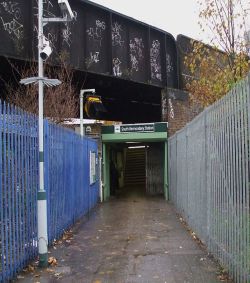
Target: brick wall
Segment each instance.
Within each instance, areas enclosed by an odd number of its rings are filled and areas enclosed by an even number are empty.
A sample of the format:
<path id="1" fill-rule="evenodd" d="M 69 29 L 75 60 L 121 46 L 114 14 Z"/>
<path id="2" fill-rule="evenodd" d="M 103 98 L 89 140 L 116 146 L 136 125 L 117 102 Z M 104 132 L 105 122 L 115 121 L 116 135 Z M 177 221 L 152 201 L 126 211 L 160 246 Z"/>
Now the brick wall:
<path id="1" fill-rule="evenodd" d="M 168 122 L 168 133 L 171 137 L 174 133 L 182 128 L 203 110 L 203 109 L 199 104 L 191 102 L 189 96 L 187 92 L 181 90 L 171 89 L 167 89 L 162 92 L 162 121 Z"/>

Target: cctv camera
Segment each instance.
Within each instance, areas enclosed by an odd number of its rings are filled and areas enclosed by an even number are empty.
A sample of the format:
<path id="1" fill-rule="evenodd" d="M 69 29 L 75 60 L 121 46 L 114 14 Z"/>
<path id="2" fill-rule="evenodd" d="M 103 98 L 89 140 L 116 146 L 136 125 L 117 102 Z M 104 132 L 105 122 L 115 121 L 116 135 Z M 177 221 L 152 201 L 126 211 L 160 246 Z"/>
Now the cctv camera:
<path id="1" fill-rule="evenodd" d="M 52 48 L 48 45 L 44 47 L 40 54 L 40 57 L 43 58 L 41 59 L 45 61 L 51 54 L 52 52 Z"/>
<path id="2" fill-rule="evenodd" d="M 49 41 L 44 38 L 44 42 L 43 47 L 40 53 L 40 57 L 45 61 L 51 54 L 52 52 L 52 48 L 50 46 Z"/>
<path id="3" fill-rule="evenodd" d="M 62 12 L 66 15 L 66 17 L 70 19 L 71 20 L 75 19 L 74 18 L 74 15 L 72 10 L 68 2 L 68 0 L 58 0 L 58 3 Z"/>

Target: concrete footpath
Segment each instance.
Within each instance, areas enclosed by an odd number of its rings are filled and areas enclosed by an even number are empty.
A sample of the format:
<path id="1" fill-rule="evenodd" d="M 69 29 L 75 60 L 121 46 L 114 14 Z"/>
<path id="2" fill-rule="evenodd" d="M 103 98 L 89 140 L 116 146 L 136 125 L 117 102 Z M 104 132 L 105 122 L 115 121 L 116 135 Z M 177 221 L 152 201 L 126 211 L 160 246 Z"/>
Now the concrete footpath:
<path id="1" fill-rule="evenodd" d="M 45 283 L 50 282 L 113 283 L 137 282 L 150 283 L 158 282 L 177 283 L 183 283 L 220 282 L 217 277 L 218 266 L 209 258 L 205 250 L 201 249 L 197 242 L 193 240 L 190 234 L 179 220 L 172 205 L 159 198 L 132 197 L 115 199 L 100 205 L 93 211 L 88 221 L 79 222 L 73 230 L 65 235 L 64 239 L 51 248 L 49 256 L 55 258 L 54 264 L 44 271 L 30 266 L 27 272 L 20 274 L 15 282 L 36 282 Z"/>

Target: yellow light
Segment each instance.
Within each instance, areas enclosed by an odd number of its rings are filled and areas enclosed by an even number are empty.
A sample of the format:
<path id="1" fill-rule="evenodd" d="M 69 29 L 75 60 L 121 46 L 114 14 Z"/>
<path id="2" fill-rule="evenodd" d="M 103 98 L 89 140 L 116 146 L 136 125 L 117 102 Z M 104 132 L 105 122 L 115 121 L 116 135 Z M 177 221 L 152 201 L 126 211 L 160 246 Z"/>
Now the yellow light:
<path id="1" fill-rule="evenodd" d="M 102 103 L 99 97 L 87 97 L 87 102 L 93 103 L 92 102 L 98 103 Z"/>

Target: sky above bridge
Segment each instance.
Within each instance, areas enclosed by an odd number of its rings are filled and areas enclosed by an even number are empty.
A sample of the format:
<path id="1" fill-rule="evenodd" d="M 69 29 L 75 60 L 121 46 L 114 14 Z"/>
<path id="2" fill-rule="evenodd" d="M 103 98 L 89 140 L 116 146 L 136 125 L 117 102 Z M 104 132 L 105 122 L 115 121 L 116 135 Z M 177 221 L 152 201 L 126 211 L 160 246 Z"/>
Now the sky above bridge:
<path id="1" fill-rule="evenodd" d="M 196 0 L 156 0 L 152 1 L 138 0 L 91 0 L 91 1 L 99 4 L 121 13 L 154 26 L 162 29 L 170 33 L 176 37 L 179 34 L 183 34 L 190 37 L 209 43 L 209 38 L 207 33 L 201 33 L 200 29 L 198 25 L 199 13 L 199 8 Z M 242 0 L 244 4 L 249 3 L 249 0 Z M 250 17 L 249 20 L 249 24 L 248 29 L 250 29 Z"/>

